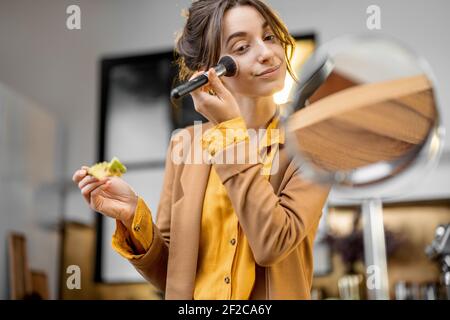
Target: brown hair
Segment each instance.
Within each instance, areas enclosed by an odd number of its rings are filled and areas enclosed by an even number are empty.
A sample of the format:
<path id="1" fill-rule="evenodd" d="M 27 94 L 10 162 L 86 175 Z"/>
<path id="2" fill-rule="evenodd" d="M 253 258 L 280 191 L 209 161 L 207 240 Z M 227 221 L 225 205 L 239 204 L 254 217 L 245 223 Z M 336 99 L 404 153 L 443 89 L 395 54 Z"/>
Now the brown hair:
<path id="1" fill-rule="evenodd" d="M 266 20 L 273 31 L 275 36 L 280 42 L 284 49 L 287 65 L 287 69 L 291 76 L 296 79 L 290 63 L 295 47 L 295 41 L 289 33 L 286 27 L 276 13 L 261 0 L 200 0 L 193 2 L 186 15 L 187 20 L 182 32 L 177 38 L 174 52 L 178 55 L 177 62 L 180 71 L 178 76 L 181 81 L 188 79 L 195 71 L 203 68 L 208 69 L 214 66 L 218 61 L 220 57 L 221 43 L 221 33 L 224 13 L 233 7 L 246 5 L 251 6 L 257 10 Z"/>

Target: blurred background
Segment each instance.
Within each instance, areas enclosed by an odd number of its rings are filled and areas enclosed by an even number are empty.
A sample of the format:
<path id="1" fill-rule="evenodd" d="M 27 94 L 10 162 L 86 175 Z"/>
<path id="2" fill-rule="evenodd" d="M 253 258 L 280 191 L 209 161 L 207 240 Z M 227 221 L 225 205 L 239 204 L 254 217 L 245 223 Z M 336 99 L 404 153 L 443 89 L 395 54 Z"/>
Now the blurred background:
<path id="1" fill-rule="evenodd" d="M 42 298 L 47 299 L 160 299 L 163 295 L 143 280 L 132 267 L 111 249 L 110 241 L 115 222 L 100 217 L 88 208 L 71 178 L 76 169 L 118 156 L 129 169 L 124 178 L 141 194 L 155 215 L 159 197 L 166 149 L 172 130 L 204 119 L 193 110 L 191 101 L 186 99 L 173 106 L 168 99 L 176 69 L 172 64 L 174 38 L 185 22 L 180 12 L 192 1 L 134 0 L 59 1 L 55 0 L 0 0 L 0 299 Z M 450 42 L 446 40 L 450 24 L 447 16 L 450 6 L 449 1 L 405 1 L 325 0 L 315 1 L 269 0 L 269 4 L 278 12 L 297 41 L 296 63 L 301 64 L 317 46 L 341 35 L 367 33 L 383 33 L 397 38 L 426 59 L 433 70 L 444 126 L 450 130 L 450 63 L 448 57 Z M 391 299 L 440 299 L 446 298 L 442 282 L 442 261 L 426 255 L 426 248 L 438 236 L 448 235 L 450 215 L 450 141 L 447 135 L 443 153 L 436 169 L 424 179 L 411 186 L 411 191 L 402 198 L 384 204 L 384 214 L 390 295 Z M 365 299 L 365 272 L 360 207 L 342 200 L 332 194 L 325 208 L 315 246 L 315 273 L 313 285 L 313 298 Z M 369 15 L 365 10 L 374 4 L 380 7 L 381 30 L 368 30 L 366 23 Z M 70 29 L 66 23 L 74 11 L 67 11 L 72 4 L 80 9 L 80 28 Z"/>

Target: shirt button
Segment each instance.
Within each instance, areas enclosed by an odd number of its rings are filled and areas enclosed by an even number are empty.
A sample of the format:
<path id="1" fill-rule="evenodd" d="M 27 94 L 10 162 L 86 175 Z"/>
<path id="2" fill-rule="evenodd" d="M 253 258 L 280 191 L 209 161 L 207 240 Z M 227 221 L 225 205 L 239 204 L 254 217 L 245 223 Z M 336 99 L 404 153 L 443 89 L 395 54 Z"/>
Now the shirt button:
<path id="1" fill-rule="evenodd" d="M 228 276 L 224 278 L 225 283 L 228 284 L 230 283 L 230 279 Z"/>
<path id="2" fill-rule="evenodd" d="M 230 240 L 231 245 L 233 245 L 233 247 L 236 243 L 236 239 L 234 238 Z"/>
<path id="3" fill-rule="evenodd" d="M 134 231 L 138 232 L 139 230 L 140 232 L 140 225 L 136 225 L 134 228 Z"/>

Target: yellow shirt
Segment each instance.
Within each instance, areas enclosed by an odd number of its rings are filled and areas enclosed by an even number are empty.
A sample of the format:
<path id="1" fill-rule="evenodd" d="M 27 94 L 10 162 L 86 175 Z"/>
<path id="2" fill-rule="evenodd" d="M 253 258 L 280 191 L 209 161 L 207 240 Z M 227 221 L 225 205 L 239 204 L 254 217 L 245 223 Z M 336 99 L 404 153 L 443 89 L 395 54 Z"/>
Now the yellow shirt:
<path id="1" fill-rule="evenodd" d="M 202 212 L 200 242 L 198 261 L 194 292 L 194 300 L 211 299 L 237 299 L 244 300 L 249 298 L 252 290 L 255 278 L 255 264 L 252 252 L 245 235 L 242 231 L 226 190 L 212 165 L 206 189 Z M 248 139 L 248 135 L 244 120 L 240 117 L 221 123 L 205 132 L 202 138 L 202 145 L 212 156 L 219 150 L 233 143 Z M 277 113 L 260 139 L 258 147 L 261 153 L 264 148 L 268 148 L 261 160 L 263 164 L 263 173 L 267 178 L 279 143 L 284 143 L 284 135 L 277 130 L 279 118 Z M 150 247 L 153 231 L 150 211 L 143 200 L 139 198 L 132 226 L 133 233 L 146 251 Z M 121 222 L 117 221 L 112 243 L 114 249 L 127 259 L 137 259 L 143 255 L 135 255 L 129 242 L 126 229 Z"/>

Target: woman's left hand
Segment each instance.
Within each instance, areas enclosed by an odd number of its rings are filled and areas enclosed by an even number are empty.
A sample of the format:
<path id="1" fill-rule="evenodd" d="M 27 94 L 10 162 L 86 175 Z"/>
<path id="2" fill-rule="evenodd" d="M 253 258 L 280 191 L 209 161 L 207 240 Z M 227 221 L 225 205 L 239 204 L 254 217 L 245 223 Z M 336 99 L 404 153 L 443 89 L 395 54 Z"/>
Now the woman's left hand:
<path id="1" fill-rule="evenodd" d="M 208 72 L 209 83 L 197 89 L 191 93 L 196 111 L 200 113 L 210 121 L 215 124 L 241 116 L 240 110 L 234 97 L 221 81 L 212 67 Z M 205 71 L 197 71 L 190 79 L 194 78 Z M 210 92 L 214 92 L 213 96 Z"/>

